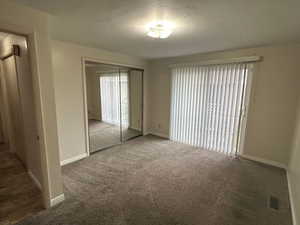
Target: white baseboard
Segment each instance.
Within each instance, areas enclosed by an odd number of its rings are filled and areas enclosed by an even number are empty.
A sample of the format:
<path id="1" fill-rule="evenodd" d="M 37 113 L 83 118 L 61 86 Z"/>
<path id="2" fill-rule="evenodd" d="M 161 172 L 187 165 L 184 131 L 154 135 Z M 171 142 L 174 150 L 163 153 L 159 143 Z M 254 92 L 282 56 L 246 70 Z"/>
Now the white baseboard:
<path id="1" fill-rule="evenodd" d="M 297 225 L 298 224 L 297 221 L 295 206 L 295 205 L 293 197 L 294 195 L 295 197 L 291 181 L 291 175 L 288 169 L 286 170 L 288 185 L 289 195 L 291 211 L 292 215 L 292 223 L 293 225 Z"/>
<path id="2" fill-rule="evenodd" d="M 251 156 L 244 154 L 240 154 L 239 156 L 246 159 L 259 162 L 265 164 L 280 168 L 287 170 L 287 166 L 281 163 L 275 161 L 269 160 L 264 159 L 262 158 Z"/>
<path id="3" fill-rule="evenodd" d="M 154 132 L 150 131 L 149 134 L 150 134 L 160 137 L 164 138 L 169 139 L 169 135 L 164 134 L 159 132 Z"/>
<path id="4" fill-rule="evenodd" d="M 50 207 L 52 207 L 64 201 L 65 199 L 65 198 L 64 194 L 62 194 L 50 200 Z"/>
<path id="5" fill-rule="evenodd" d="M 39 189 L 42 190 L 42 188 L 41 184 L 37 178 L 35 176 L 29 169 L 28 172 L 28 173 L 31 178 Z"/>
<path id="6" fill-rule="evenodd" d="M 78 155 L 74 157 L 61 161 L 60 164 L 61 166 L 66 165 L 73 162 L 80 160 L 87 157 L 88 155 L 87 153 L 83 153 L 83 154 Z"/>

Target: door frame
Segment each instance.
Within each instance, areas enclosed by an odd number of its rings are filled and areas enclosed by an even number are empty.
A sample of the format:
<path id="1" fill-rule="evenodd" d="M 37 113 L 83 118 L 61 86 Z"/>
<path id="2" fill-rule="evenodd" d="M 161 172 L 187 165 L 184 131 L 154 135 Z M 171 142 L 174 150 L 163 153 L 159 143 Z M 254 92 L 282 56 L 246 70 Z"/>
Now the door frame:
<path id="1" fill-rule="evenodd" d="M 81 59 L 82 75 L 81 79 L 82 77 L 83 103 L 84 126 L 85 144 L 86 149 L 85 151 L 87 155 L 88 158 L 90 154 L 89 134 L 88 119 L 87 93 L 86 76 L 86 72 L 85 67 L 86 61 L 95 62 L 95 63 L 111 65 L 116 66 L 120 66 L 127 67 L 133 69 L 142 71 L 142 111 L 142 123 L 141 121 L 142 127 L 142 135 L 144 135 L 144 112 L 145 114 L 144 105 L 144 98 L 145 94 L 144 85 L 144 75 L 145 67 L 136 65 L 120 63 L 112 61 L 102 60 L 97 58 L 87 57 L 83 56 Z"/>

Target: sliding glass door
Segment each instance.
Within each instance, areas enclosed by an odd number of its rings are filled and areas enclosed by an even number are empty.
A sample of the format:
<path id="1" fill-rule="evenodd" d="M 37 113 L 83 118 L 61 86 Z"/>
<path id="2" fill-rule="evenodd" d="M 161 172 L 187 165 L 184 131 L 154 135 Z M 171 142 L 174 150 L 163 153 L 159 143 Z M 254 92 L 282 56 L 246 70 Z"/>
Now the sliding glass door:
<path id="1" fill-rule="evenodd" d="M 217 65 L 201 66 L 197 65 L 189 66 L 185 66 L 172 68 L 171 116 L 170 131 L 170 139 L 176 141 L 192 145 L 206 149 L 221 152 L 227 154 L 234 154 L 238 151 L 242 114 L 245 107 L 245 99 L 249 77 L 251 76 L 251 72 L 252 64 L 242 63 L 236 64 Z"/>

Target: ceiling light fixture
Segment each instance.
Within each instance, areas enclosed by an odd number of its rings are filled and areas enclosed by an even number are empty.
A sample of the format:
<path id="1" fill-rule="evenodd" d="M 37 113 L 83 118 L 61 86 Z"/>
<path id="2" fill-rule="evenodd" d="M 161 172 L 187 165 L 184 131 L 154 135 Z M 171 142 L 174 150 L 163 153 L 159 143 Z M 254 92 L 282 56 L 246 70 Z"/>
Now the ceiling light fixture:
<path id="1" fill-rule="evenodd" d="M 170 22 L 162 21 L 156 21 L 158 22 L 153 22 L 148 25 L 148 30 L 147 35 L 151 37 L 156 38 L 163 39 L 168 38 L 173 31 L 173 26 Z"/>

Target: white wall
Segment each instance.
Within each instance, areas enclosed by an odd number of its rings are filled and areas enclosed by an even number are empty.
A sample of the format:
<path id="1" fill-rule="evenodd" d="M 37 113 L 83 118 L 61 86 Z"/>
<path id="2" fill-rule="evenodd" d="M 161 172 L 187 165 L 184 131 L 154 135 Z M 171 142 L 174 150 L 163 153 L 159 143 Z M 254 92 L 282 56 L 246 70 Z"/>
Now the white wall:
<path id="1" fill-rule="evenodd" d="M 296 111 L 295 107 L 298 94 L 298 84 L 300 68 L 299 60 L 300 56 L 300 45 L 257 48 L 212 53 L 161 59 L 154 60 L 150 62 L 149 66 L 151 78 L 149 92 L 151 96 L 150 109 L 151 116 L 150 121 L 152 132 L 169 136 L 170 92 L 170 70 L 167 65 L 174 63 L 195 62 L 202 60 L 231 58 L 256 55 L 263 56 L 263 61 L 257 64 L 257 71 L 254 78 L 252 90 L 252 95 L 248 117 L 248 123 L 246 132 L 244 153 L 250 156 L 264 159 L 287 165 L 289 158 L 292 141 L 294 123 L 296 115 Z"/>
<path id="2" fill-rule="evenodd" d="M 33 87 L 36 106 L 36 111 L 38 119 L 38 134 L 40 137 L 40 144 L 42 164 L 42 168 L 43 180 L 42 184 L 43 188 L 43 194 L 46 206 L 49 206 L 52 199 L 59 196 L 63 193 L 61 173 L 61 169 L 59 163 L 59 156 L 58 145 L 56 111 L 54 97 L 53 80 L 51 56 L 48 28 L 48 15 L 39 11 L 18 5 L 10 1 L 4 0 L 0 0 L 0 30 L 27 35 L 29 41 L 28 50 L 29 48 L 31 68 L 33 77 Z"/>
<path id="3" fill-rule="evenodd" d="M 21 88 L 23 83 L 19 81 L 23 71 L 19 73 L 17 69 L 16 64 L 20 65 L 20 58 L 10 57 L 2 61 L 1 88 L 2 94 L 4 102 L 3 109 L 5 109 L 6 115 L 5 120 L 9 126 L 6 126 L 9 139 L 8 143 L 11 152 L 14 152 L 23 164 L 25 166 L 27 166 L 26 154 L 25 143 L 25 135 L 23 121 L 23 116 L 22 112 L 23 108 L 21 104 L 21 92 L 25 88 Z M 11 52 L 12 43 L 11 43 L 15 41 L 13 36 L 9 36 L 0 42 L 0 54 L 5 55 Z"/>
<path id="4" fill-rule="evenodd" d="M 82 65 L 82 57 L 87 57 L 99 60 L 103 62 L 125 65 L 130 65 L 139 68 L 146 68 L 146 62 L 139 58 L 129 56 L 102 50 L 90 48 L 70 43 L 59 41 L 52 41 L 52 52 L 55 81 L 55 92 L 57 109 L 56 113 L 58 121 L 58 128 L 60 152 L 60 160 L 63 161 L 84 154 L 86 151 L 85 127 L 84 114 L 85 116 L 84 107 Z"/>
<path id="5" fill-rule="evenodd" d="M 20 118 L 20 110 L 18 102 L 19 100 L 18 88 L 16 84 L 17 79 L 16 74 L 16 69 L 14 66 L 14 58 L 10 58 L 2 62 L 1 79 L 1 93 L 3 97 L 3 102 L 4 104 L 2 108 L 5 113 L 6 131 L 8 135 L 8 142 L 10 151 L 16 154 L 16 155 L 25 166 L 25 153 L 22 148 L 24 139 L 23 138 L 22 125 L 20 128 L 19 124 L 21 123 Z"/>

